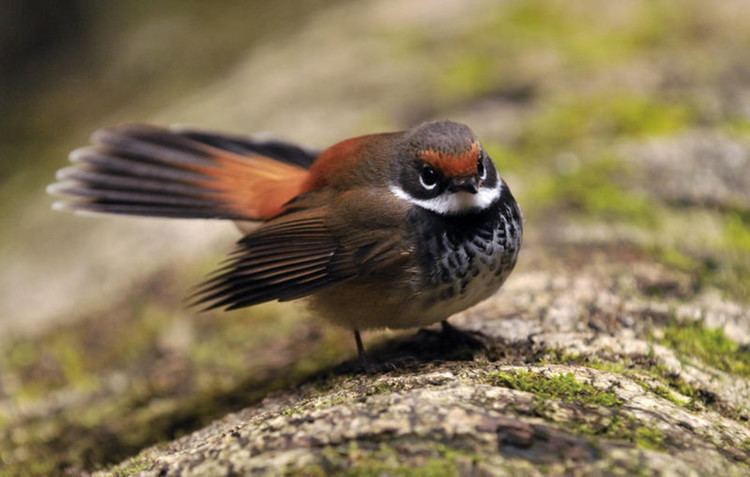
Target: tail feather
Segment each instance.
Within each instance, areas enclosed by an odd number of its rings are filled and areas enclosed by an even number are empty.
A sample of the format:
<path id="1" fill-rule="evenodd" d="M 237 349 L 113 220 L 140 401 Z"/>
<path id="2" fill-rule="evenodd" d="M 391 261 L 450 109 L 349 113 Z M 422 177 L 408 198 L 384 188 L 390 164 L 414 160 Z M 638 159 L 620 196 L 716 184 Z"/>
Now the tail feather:
<path id="1" fill-rule="evenodd" d="M 201 192 L 198 188 L 181 182 L 164 180 L 164 177 L 155 177 L 151 179 L 145 179 L 125 173 L 118 175 L 114 174 L 110 171 L 103 172 L 83 167 L 69 167 L 59 170 L 56 177 L 58 181 L 74 181 L 80 183 L 97 184 L 115 190 L 123 189 L 125 190 L 149 192 L 167 192 L 176 194 L 189 196 Z M 200 176 L 197 174 L 193 180 L 200 180 Z"/>
<path id="2" fill-rule="evenodd" d="M 175 182 L 195 182 L 204 179 L 203 175 L 186 169 L 182 169 L 159 163 L 126 155 L 124 151 L 114 151 L 109 148 L 90 146 L 74 150 L 69 157 L 71 162 L 80 168 L 87 167 L 91 170 L 97 170 L 121 176 L 130 176 L 140 178 L 147 177 L 157 179 L 163 179 Z"/>
<path id="3" fill-rule="evenodd" d="M 179 133 L 183 136 L 208 145 L 242 155 L 259 155 L 268 157 L 278 161 L 308 169 L 320 153 L 319 151 L 272 139 L 263 140 L 197 130 L 178 128 Z"/>
<path id="4" fill-rule="evenodd" d="M 74 166 L 63 169 L 56 175 L 59 182 L 49 187 L 50 193 L 66 197 L 55 207 L 82 211 L 134 215 L 187 218 L 216 218 L 236 220 L 263 220 L 280 213 L 284 204 L 299 193 L 307 175 L 306 167 L 314 160 L 313 153 L 296 146 L 276 141 L 254 141 L 250 139 L 226 137 L 217 134 L 197 132 L 178 132 L 147 126 L 135 125 L 99 130 L 91 137 L 94 145 L 73 151 L 69 157 Z"/>

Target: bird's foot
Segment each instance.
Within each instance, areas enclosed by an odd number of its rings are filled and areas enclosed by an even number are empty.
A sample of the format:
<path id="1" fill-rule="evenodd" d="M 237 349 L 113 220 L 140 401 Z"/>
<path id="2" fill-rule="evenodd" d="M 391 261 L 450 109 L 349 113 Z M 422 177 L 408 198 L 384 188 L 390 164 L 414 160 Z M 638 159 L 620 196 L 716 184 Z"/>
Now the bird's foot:
<path id="1" fill-rule="evenodd" d="M 361 371 L 367 374 L 372 374 L 374 371 L 374 367 L 367 355 L 363 353 L 359 355 L 358 360 Z"/>
<path id="2" fill-rule="evenodd" d="M 462 346 L 472 349 L 481 349 L 486 350 L 488 347 L 484 335 L 477 332 L 462 330 L 450 324 L 446 319 L 441 322 L 441 330 L 440 335 L 441 339 L 458 347 Z"/>

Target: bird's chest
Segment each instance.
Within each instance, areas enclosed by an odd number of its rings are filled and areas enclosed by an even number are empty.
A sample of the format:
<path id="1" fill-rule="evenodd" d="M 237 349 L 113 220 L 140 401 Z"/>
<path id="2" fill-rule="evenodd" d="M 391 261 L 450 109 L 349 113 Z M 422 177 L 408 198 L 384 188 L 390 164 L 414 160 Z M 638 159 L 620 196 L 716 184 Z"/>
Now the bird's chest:
<path id="1" fill-rule="evenodd" d="M 433 217 L 431 222 L 424 223 L 419 230 L 418 246 L 419 268 L 418 286 L 420 290 L 419 302 L 428 315 L 436 314 L 448 316 L 474 305 L 492 295 L 503 283 L 515 265 L 521 241 L 521 223 L 520 214 L 515 204 L 505 204 L 501 203 L 480 214 L 471 217 L 445 218 Z"/>

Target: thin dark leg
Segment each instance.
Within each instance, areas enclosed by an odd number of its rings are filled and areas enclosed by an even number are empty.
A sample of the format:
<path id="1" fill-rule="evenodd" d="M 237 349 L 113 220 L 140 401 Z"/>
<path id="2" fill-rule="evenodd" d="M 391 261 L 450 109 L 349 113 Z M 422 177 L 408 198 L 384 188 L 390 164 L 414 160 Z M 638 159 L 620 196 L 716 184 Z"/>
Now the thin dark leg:
<path id="1" fill-rule="evenodd" d="M 447 319 L 441 321 L 441 329 L 443 333 L 449 333 L 456 330 L 448 321 Z"/>
<path id="2" fill-rule="evenodd" d="M 354 329 L 356 330 L 353 331 L 356 344 L 359 357 L 361 358 L 365 356 L 365 352 L 363 342 L 359 330 Z"/>
<path id="3" fill-rule="evenodd" d="M 357 348 L 360 363 L 365 370 L 369 369 L 369 362 L 366 354 L 361 336 L 359 330 L 355 329 L 353 332 Z"/>

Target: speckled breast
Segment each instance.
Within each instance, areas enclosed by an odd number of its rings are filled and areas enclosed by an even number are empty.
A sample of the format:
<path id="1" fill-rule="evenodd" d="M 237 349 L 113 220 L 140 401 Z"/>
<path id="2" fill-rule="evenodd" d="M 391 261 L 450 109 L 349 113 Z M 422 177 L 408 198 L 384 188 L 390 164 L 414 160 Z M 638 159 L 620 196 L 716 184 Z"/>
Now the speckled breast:
<path id="1" fill-rule="evenodd" d="M 520 211 L 510 192 L 506 190 L 497 202 L 481 212 L 461 216 L 449 217 L 426 214 L 415 220 L 418 232 L 417 251 L 420 263 L 420 302 L 429 315 L 441 315 L 432 318 L 444 319 L 485 299 L 498 290 L 515 266 L 521 244 L 522 222 Z"/>

